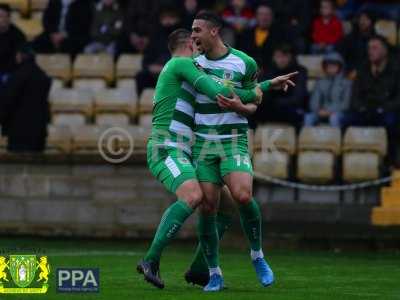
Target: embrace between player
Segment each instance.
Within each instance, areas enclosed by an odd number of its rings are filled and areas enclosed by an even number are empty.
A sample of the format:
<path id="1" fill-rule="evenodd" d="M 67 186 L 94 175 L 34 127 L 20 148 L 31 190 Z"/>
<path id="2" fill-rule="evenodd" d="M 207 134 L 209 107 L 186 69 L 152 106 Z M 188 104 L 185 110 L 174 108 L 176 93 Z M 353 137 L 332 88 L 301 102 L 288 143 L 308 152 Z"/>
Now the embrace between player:
<path id="1" fill-rule="evenodd" d="M 285 89 L 294 84 L 291 79 L 296 73 L 285 75 L 257 84 L 257 66 L 254 60 L 244 53 L 225 45 L 220 38 L 219 32 L 221 25 L 219 18 L 214 13 L 204 12 L 197 15 L 193 23 L 192 32 L 182 29 L 177 30 L 170 35 L 168 44 L 172 57 L 165 66 L 159 77 L 154 98 L 153 127 L 147 150 L 148 164 L 152 173 L 166 188 L 177 196 L 178 200 L 165 211 L 149 250 L 137 267 L 138 272 L 143 273 L 145 279 L 160 289 L 165 286 L 159 275 L 159 264 L 162 251 L 169 242 L 177 233 L 187 218 L 198 208 L 199 212 L 198 227 L 199 244 L 193 262 L 185 276 L 188 282 L 205 286 L 204 291 L 221 291 L 224 287 L 222 273 L 219 265 L 218 252 L 219 242 L 232 220 L 231 206 L 234 201 L 238 206 L 242 227 L 250 243 L 252 261 L 261 284 L 266 287 L 274 282 L 273 273 L 264 258 L 261 242 L 261 214 L 258 206 L 252 195 L 252 166 L 248 150 L 247 131 L 248 127 L 246 116 L 255 112 L 264 92 L 271 88 L 281 88 Z M 193 41 L 201 54 L 193 59 L 193 45 Z M 218 205 L 221 197 L 221 203 L 218 212 Z"/>

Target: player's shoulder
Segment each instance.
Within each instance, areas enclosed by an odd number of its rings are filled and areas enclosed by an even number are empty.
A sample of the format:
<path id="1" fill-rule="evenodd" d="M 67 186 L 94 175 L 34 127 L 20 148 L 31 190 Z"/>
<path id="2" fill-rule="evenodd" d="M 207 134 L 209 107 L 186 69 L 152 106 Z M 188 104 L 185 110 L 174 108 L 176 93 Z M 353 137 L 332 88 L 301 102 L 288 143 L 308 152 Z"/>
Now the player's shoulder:
<path id="1" fill-rule="evenodd" d="M 233 48 L 231 48 L 231 54 L 236 56 L 241 59 L 247 64 L 251 64 L 255 63 L 255 62 L 254 58 L 253 58 L 246 53 L 240 50 Z"/>
<path id="2" fill-rule="evenodd" d="M 235 56 L 242 61 L 245 67 L 245 73 L 249 73 L 248 72 L 252 73 L 258 69 L 258 66 L 254 58 L 253 58 L 244 52 L 234 48 L 231 48 L 231 55 L 233 55 Z"/>

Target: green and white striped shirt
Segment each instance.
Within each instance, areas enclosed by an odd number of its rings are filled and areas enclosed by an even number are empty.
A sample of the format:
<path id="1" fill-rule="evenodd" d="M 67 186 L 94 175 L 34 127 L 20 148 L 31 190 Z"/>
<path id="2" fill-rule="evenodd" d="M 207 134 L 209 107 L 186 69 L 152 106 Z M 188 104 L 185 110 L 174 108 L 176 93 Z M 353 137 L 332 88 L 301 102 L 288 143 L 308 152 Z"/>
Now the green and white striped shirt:
<path id="1" fill-rule="evenodd" d="M 198 93 L 196 96 L 195 117 L 195 133 L 197 137 L 212 140 L 231 138 L 246 134 L 248 129 L 248 125 L 247 118 L 233 112 L 222 110 L 215 101 L 203 94 Z M 255 60 L 246 54 L 233 48 L 228 48 L 228 53 L 219 59 L 214 60 L 207 58 L 204 54 L 195 58 L 196 61 L 205 71 L 209 75 L 215 80 L 227 86 L 246 89 L 250 89 L 255 87 L 257 83 L 257 78 L 258 68 Z"/>

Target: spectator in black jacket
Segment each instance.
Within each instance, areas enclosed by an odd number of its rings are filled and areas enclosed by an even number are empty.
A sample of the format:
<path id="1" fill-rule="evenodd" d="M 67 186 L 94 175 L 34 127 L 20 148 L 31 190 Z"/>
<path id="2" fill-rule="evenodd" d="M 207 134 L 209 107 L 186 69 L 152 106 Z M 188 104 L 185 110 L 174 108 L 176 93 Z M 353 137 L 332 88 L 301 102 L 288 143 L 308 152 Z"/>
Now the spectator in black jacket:
<path id="1" fill-rule="evenodd" d="M 36 64 L 32 53 L 29 48 L 25 47 L 17 53 L 17 68 L 11 75 L 9 80 L 6 85 L 0 92 L 0 123 L 2 126 L 2 134 L 8 137 L 8 150 L 16 152 L 33 152 L 44 151 L 47 133 L 47 127 L 50 117 L 48 98 L 48 94 L 50 89 L 51 80 Z"/>
<path id="2" fill-rule="evenodd" d="M 396 142 L 395 144 L 397 124 L 399 120 L 400 104 L 400 86 L 399 82 L 400 74 L 400 69 L 396 60 L 391 58 L 389 54 L 389 47 L 385 39 L 380 36 L 373 36 L 368 43 L 368 61 L 364 66 L 359 69 L 358 74 L 353 86 L 351 124 L 359 126 L 383 126 L 387 129 L 389 138 L 389 155 L 394 161 L 396 150 Z"/>
<path id="3" fill-rule="evenodd" d="M 171 32 L 179 27 L 180 23 L 180 17 L 176 8 L 167 6 L 161 10 L 159 19 L 160 23 L 150 40 L 149 46 L 145 49 L 143 60 L 142 71 L 138 73 L 136 77 L 137 83 L 138 95 L 140 95 L 143 90 L 148 87 L 154 87 L 157 79 L 164 65 L 170 57 L 167 45 L 168 37 Z"/>
<path id="4" fill-rule="evenodd" d="M 10 7 L 5 4 L 0 4 L 0 88 L 6 81 L 9 75 L 14 69 L 16 64 L 15 59 L 17 50 L 20 46 L 24 44 L 26 40 L 24 35 L 16 26 L 11 23 L 10 18 Z"/>
<path id="5" fill-rule="evenodd" d="M 275 48 L 273 56 L 273 64 L 271 68 L 260 80 L 270 79 L 282 75 L 297 71 L 300 73 L 295 78 L 296 86 L 286 92 L 279 90 L 271 90 L 264 94 L 264 98 L 253 117 L 250 118 L 250 127 L 255 128 L 258 123 L 273 122 L 282 122 L 291 124 L 297 128 L 300 128 L 303 122 L 305 111 L 305 103 L 307 96 L 307 73 L 306 69 L 298 64 L 295 57 L 293 49 L 290 45 L 285 44 Z"/>
<path id="6" fill-rule="evenodd" d="M 273 49 L 279 44 L 281 32 L 278 29 L 274 24 L 274 18 L 272 9 L 267 5 L 263 3 L 258 6 L 256 10 L 256 26 L 243 32 L 239 40 L 238 47 L 255 59 L 259 66 L 261 74 L 271 66 L 272 61 Z"/>
<path id="7" fill-rule="evenodd" d="M 44 32 L 36 38 L 33 44 L 36 52 L 45 53 L 54 53 L 56 52 L 67 53 L 73 56 L 82 51 L 85 46 L 89 41 L 89 34 L 92 21 L 92 1 L 88 0 L 50 0 L 43 17 L 43 24 Z"/>
<path id="8" fill-rule="evenodd" d="M 309 42 L 308 37 L 310 30 L 312 18 L 312 1 L 296 0 L 270 0 L 271 6 L 275 13 L 276 20 L 279 22 L 279 26 L 282 28 L 285 35 L 285 39 L 290 40 L 297 54 L 306 52 Z"/>
<path id="9" fill-rule="evenodd" d="M 354 78 L 356 69 L 365 63 L 368 59 L 367 47 L 368 41 L 375 33 L 374 25 L 375 21 L 371 13 L 365 12 L 361 12 L 358 16 L 356 21 L 353 27 L 353 31 L 343 39 L 339 46 L 339 49 L 345 60 L 346 64 L 347 70 L 351 75 L 352 78 Z"/>

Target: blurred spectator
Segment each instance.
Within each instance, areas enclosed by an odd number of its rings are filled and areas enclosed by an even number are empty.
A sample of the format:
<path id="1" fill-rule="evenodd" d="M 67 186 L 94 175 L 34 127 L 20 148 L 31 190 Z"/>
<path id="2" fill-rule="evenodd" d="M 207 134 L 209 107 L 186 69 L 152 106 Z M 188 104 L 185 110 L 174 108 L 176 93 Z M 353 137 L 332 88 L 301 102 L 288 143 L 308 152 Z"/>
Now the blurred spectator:
<path id="1" fill-rule="evenodd" d="M 45 147 L 45 143 L 47 134 L 47 125 L 50 119 L 50 115 L 48 99 L 48 95 L 50 88 L 51 80 L 36 64 L 32 51 L 26 45 L 18 51 L 16 56 L 17 68 L 12 74 L 4 89 L 0 90 L 0 124 L 2 125 L 3 135 L 8 136 L 8 151 L 21 152 L 43 151 Z"/>
<path id="2" fill-rule="evenodd" d="M 199 9 L 199 4 L 197 0 L 184 0 L 183 3 L 184 10 L 183 11 L 182 26 L 187 29 L 191 31 L 193 21 Z"/>
<path id="3" fill-rule="evenodd" d="M 0 69 L 0 88 L 6 81 L 9 75 L 14 69 L 16 64 L 15 59 L 17 50 L 26 40 L 24 35 L 16 26 L 11 23 L 10 16 L 11 11 L 9 6 L 5 4 L 0 4 Z"/>
<path id="4" fill-rule="evenodd" d="M 375 33 L 374 25 L 375 21 L 371 14 L 367 12 L 361 12 L 358 16 L 354 26 L 352 32 L 344 38 L 339 47 L 340 51 L 345 58 L 347 70 L 351 75 L 350 77 L 354 78 L 356 69 L 363 64 L 368 60 L 367 47 L 368 41 Z"/>
<path id="5" fill-rule="evenodd" d="M 252 27 L 255 23 L 254 14 L 253 10 L 248 6 L 246 4 L 246 0 L 231 0 L 229 6 L 223 11 L 222 16 L 224 21 L 228 24 L 235 30 L 236 34 L 240 34 L 240 33 L 248 28 Z"/>
<path id="6" fill-rule="evenodd" d="M 307 73 L 306 69 L 298 64 L 295 57 L 293 49 L 290 45 L 283 45 L 276 48 L 273 55 L 273 64 L 271 69 L 267 73 L 265 77 L 261 77 L 260 80 L 270 79 L 281 75 L 297 71 L 300 73 L 294 79 L 296 86 L 285 92 L 281 90 L 272 90 L 264 94 L 264 98 L 254 115 L 250 120 L 250 125 L 253 129 L 257 123 L 272 122 L 281 122 L 293 124 L 296 128 L 300 128 L 303 122 L 305 110 L 305 103 L 307 96 Z"/>
<path id="7" fill-rule="evenodd" d="M 154 87 L 159 74 L 163 67 L 170 57 L 170 54 L 167 47 L 167 42 L 169 34 L 180 26 L 180 17 L 177 9 L 173 6 L 167 6 L 162 8 L 159 15 L 159 25 L 150 39 L 150 42 L 144 53 L 142 70 L 136 75 L 138 94 L 139 96 L 143 90 L 148 87 Z"/>
<path id="8" fill-rule="evenodd" d="M 340 19 L 345 20 L 350 20 L 359 9 L 362 4 L 362 1 L 356 0 L 336 0 L 337 8 L 337 14 Z"/>
<path id="9" fill-rule="evenodd" d="M 122 30 L 123 24 L 123 16 L 117 1 L 113 0 L 102 0 L 94 7 L 93 20 L 91 27 L 91 43 L 85 47 L 85 53 L 95 53 L 106 52 L 109 54 L 114 56 L 116 51 L 116 42 Z"/>
<path id="10" fill-rule="evenodd" d="M 357 73 L 357 78 L 354 83 L 352 102 L 351 124 L 359 126 L 383 126 L 387 129 L 389 138 L 389 155 L 394 161 L 396 150 L 396 130 L 399 119 L 398 115 L 400 111 L 400 86 L 399 82 L 400 74 L 399 66 L 396 60 L 392 59 L 389 54 L 389 47 L 385 39 L 380 36 L 373 36 L 368 43 L 368 61 Z"/>
<path id="11" fill-rule="evenodd" d="M 352 82 L 345 77 L 343 72 L 344 68 L 344 61 L 340 54 L 334 52 L 324 56 L 323 62 L 323 69 L 325 73 L 325 78 L 319 79 L 317 82 L 311 97 L 310 104 L 310 113 L 306 114 L 304 122 L 306 126 L 312 126 L 316 125 L 321 121 L 328 121 L 331 126 L 342 128 L 344 119 L 344 112 L 348 110 L 350 103 Z"/>
<path id="12" fill-rule="evenodd" d="M 398 1 L 388 0 L 369 0 L 367 1 L 362 1 L 360 2 L 364 2 L 361 6 L 360 10 L 363 11 L 365 10 L 372 11 L 380 18 L 385 19 L 390 19 L 398 22 L 400 19 L 400 5 Z"/>
<path id="13" fill-rule="evenodd" d="M 149 44 L 151 35 L 149 26 L 146 26 L 145 22 L 142 22 L 142 24 L 138 23 L 136 27 L 129 32 L 127 27 L 121 35 L 117 43 L 117 56 L 123 53 L 128 53 L 137 54 L 144 53 Z"/>
<path id="14" fill-rule="evenodd" d="M 49 53 L 60 52 L 75 55 L 82 51 L 89 41 L 89 34 L 92 17 L 92 2 L 89 0 L 50 0 L 43 17 L 43 22 L 44 32 L 36 38 L 33 44 L 36 51 L 40 53 Z"/>
<path id="15" fill-rule="evenodd" d="M 336 15 L 335 6 L 334 2 L 331 0 L 321 0 L 320 5 L 320 15 L 313 21 L 312 30 L 312 53 L 317 54 L 321 54 L 330 52 L 334 51 L 336 44 L 342 39 L 343 35 L 343 30 L 341 22 Z"/>
<path id="16" fill-rule="evenodd" d="M 312 18 L 312 8 L 311 1 L 297 0 L 288 0 L 284 1 L 280 0 L 270 0 L 271 6 L 275 14 L 275 18 L 279 23 L 279 27 L 285 31 L 285 39 L 291 42 L 297 54 L 304 53 L 308 50 L 309 36 Z"/>
<path id="17" fill-rule="evenodd" d="M 274 18 L 272 10 L 269 6 L 264 3 L 258 6 L 256 10 L 256 26 L 243 32 L 239 39 L 238 48 L 242 50 L 255 59 L 259 66 L 261 71 L 261 73 L 267 70 L 271 65 L 272 61 L 273 49 L 279 44 L 281 32 L 279 30 L 274 24 Z"/>

